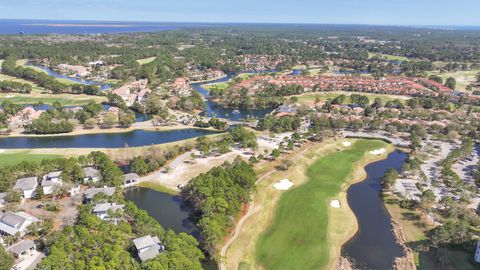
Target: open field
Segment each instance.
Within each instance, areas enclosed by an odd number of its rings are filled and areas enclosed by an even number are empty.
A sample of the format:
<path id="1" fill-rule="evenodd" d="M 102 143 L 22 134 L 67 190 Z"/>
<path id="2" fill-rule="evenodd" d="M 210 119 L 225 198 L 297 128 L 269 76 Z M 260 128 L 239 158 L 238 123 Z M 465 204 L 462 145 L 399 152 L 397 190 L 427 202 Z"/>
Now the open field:
<path id="1" fill-rule="evenodd" d="M 427 232 L 434 227 L 427 222 L 419 210 L 406 209 L 399 207 L 395 198 L 391 196 L 384 197 L 386 207 L 390 215 L 401 224 L 406 240 L 407 240 L 406 245 L 412 249 L 414 253 L 416 266 L 418 270 L 432 270 L 439 269 L 440 266 L 435 263 L 434 254 L 421 248 L 421 245 L 428 241 Z M 452 269 L 460 269 L 471 270 L 476 269 L 472 262 L 473 254 L 464 251 L 456 250 L 449 250 L 448 254 Z"/>
<path id="2" fill-rule="evenodd" d="M 19 163 L 22 161 L 33 161 L 38 162 L 44 159 L 51 159 L 61 157 L 61 155 L 39 154 L 34 154 L 30 152 L 32 151 L 27 150 L 23 150 L 19 151 L 18 150 L 14 151 L 10 151 L 7 153 L 0 153 L 0 167 L 5 166 L 14 165 Z"/>
<path id="3" fill-rule="evenodd" d="M 267 269 L 297 269 L 301 265 L 301 269 L 326 269 L 336 260 L 331 249 L 339 249 L 346 239 L 342 232 L 349 231 L 356 227 L 356 219 L 349 212 L 339 213 L 329 213 L 329 201 L 337 198 L 342 189 L 349 185 L 350 179 L 354 174 L 355 163 L 362 161 L 368 151 L 388 146 L 383 142 L 377 141 L 357 140 L 351 147 L 345 150 L 329 154 L 316 161 L 307 171 L 308 181 L 304 184 L 284 193 L 279 201 L 274 220 L 270 227 L 258 240 L 256 252 L 258 262 Z"/>
<path id="4" fill-rule="evenodd" d="M 349 207 L 334 209 L 328 206 L 328 200 L 334 197 L 340 201 L 342 206 L 346 206 L 346 190 L 350 184 L 363 179 L 365 175 L 363 167 L 366 163 L 383 158 L 387 155 L 379 156 L 368 155 L 360 162 L 352 163 L 348 172 L 344 172 L 346 178 L 340 181 L 337 172 L 331 172 L 336 177 L 327 182 L 323 179 L 328 176 L 318 164 L 323 158 L 336 159 L 337 155 L 347 151 L 335 152 L 346 148 L 338 141 L 329 140 L 319 144 L 309 144 L 281 158 L 291 160 L 294 164 L 286 171 L 276 171 L 275 167 L 280 164 L 280 159 L 273 162 L 259 164 L 255 169 L 260 177 L 256 187 L 256 192 L 254 196 L 255 203 L 252 215 L 244 223 L 240 234 L 227 251 L 225 260 L 227 269 L 262 269 L 299 269 L 291 265 L 302 265 L 303 269 L 309 269 L 304 263 L 296 264 L 303 259 L 307 262 L 322 261 L 329 266 L 333 265 L 340 254 L 340 248 L 357 230 L 356 220 Z M 288 178 L 298 187 L 284 193 L 272 188 L 273 184 L 283 178 Z M 388 147 L 384 142 L 359 140 L 360 144 L 356 144 L 355 149 L 383 147 Z M 286 199 L 281 195 L 291 193 L 306 197 L 300 197 L 302 207 L 298 205 L 294 198 Z M 337 189 L 329 199 L 325 194 L 324 185 L 331 189 Z M 321 233 L 322 242 L 308 234 Z M 275 221 L 283 218 L 289 219 L 283 225 Z M 299 220 L 306 225 L 299 230 L 298 226 Z M 291 230 L 282 236 L 279 230 Z M 293 200 L 296 206 L 285 206 Z M 322 170 L 320 175 L 315 175 L 318 169 Z M 337 160 L 335 168 L 340 164 L 345 166 Z M 360 160 L 363 155 L 362 149 L 356 151 L 361 152 Z M 278 244 L 284 241 L 292 241 L 288 243 Z M 288 256 L 283 253 L 288 248 Z M 270 261 L 265 264 L 259 265 L 266 260 Z M 314 218 L 311 211 L 316 213 Z M 290 211 L 297 212 L 290 215 Z M 330 223 L 326 220 L 335 220 Z M 317 214 L 323 215 L 322 219 Z M 315 163 L 315 167 L 309 167 Z M 296 238 L 293 242 L 291 237 Z M 312 183 L 306 182 L 310 179 Z M 281 207 L 279 201 L 283 202 Z M 313 192 L 306 195 L 309 191 Z"/>
<path id="5" fill-rule="evenodd" d="M 157 58 L 155 57 L 150 57 L 148 58 L 141 59 L 135 60 L 141 65 L 143 65 L 151 62 L 155 60 Z"/>
<path id="6" fill-rule="evenodd" d="M 406 61 L 410 60 L 409 58 L 401 56 L 391 55 L 387 54 L 373 53 L 369 53 L 369 58 L 377 57 L 380 58 L 392 61 Z"/>
<path id="7" fill-rule="evenodd" d="M 138 185 L 138 186 L 154 190 L 160 192 L 166 193 L 172 195 L 177 195 L 180 193 L 176 190 L 170 189 L 170 188 L 164 185 L 160 184 L 150 181 L 146 181 L 144 182 L 140 182 Z"/>
<path id="8" fill-rule="evenodd" d="M 46 94 L 32 93 L 28 94 L 8 93 L 0 93 L 0 102 L 3 102 L 4 100 L 8 100 L 16 104 L 32 104 L 42 102 L 45 104 L 52 104 L 55 102 L 59 102 L 64 106 L 78 106 L 85 105 L 91 101 L 98 103 L 102 102 L 107 101 L 106 97 L 98 96 L 85 95 L 61 94 Z"/>
<path id="9" fill-rule="evenodd" d="M 352 94 L 356 94 L 365 95 L 370 99 L 370 102 L 373 102 L 375 98 L 380 98 L 383 102 L 391 101 L 395 99 L 406 100 L 410 99 L 410 97 L 397 95 L 393 95 L 373 94 L 369 93 L 353 92 L 336 91 L 332 92 L 321 92 L 307 93 L 294 96 L 298 98 L 298 103 L 302 105 L 314 105 L 317 95 L 322 103 L 329 99 L 333 99 L 338 96 L 342 94 L 349 96 Z"/>
<path id="10" fill-rule="evenodd" d="M 478 70 L 462 71 L 448 72 L 442 73 L 437 71 L 433 72 L 428 72 L 428 75 L 432 75 L 432 74 L 440 76 L 443 79 L 444 83 L 447 79 L 447 78 L 451 77 L 455 78 L 456 82 L 456 90 L 461 91 L 466 91 L 466 87 L 470 84 L 476 81 L 476 75 L 480 73 L 480 69 Z"/>

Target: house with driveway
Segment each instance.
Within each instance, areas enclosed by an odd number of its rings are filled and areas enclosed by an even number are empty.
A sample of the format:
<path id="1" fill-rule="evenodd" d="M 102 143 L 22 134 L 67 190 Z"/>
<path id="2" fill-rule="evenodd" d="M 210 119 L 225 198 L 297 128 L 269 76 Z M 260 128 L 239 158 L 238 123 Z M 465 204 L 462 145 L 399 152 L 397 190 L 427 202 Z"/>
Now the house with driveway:
<path id="1" fill-rule="evenodd" d="M 116 213 L 124 209 L 124 205 L 120 205 L 115 203 L 102 203 L 100 204 L 96 204 L 92 210 L 93 215 L 94 214 L 101 219 L 110 221 L 114 223 L 116 223 L 117 219 L 111 216 L 112 213 Z"/>
<path id="2" fill-rule="evenodd" d="M 29 199 L 31 198 L 35 195 L 35 191 L 38 185 L 38 178 L 36 177 L 25 177 L 27 178 L 23 178 L 17 179 L 17 180 L 13 188 L 13 190 L 21 192 L 24 199 Z"/>
<path id="3" fill-rule="evenodd" d="M 135 173 L 124 174 L 124 186 L 125 188 L 133 186 L 139 181 L 139 175 Z"/>
<path id="4" fill-rule="evenodd" d="M 47 195 L 51 194 L 56 190 L 60 189 L 63 184 L 61 177 L 61 175 L 62 171 L 54 171 L 56 172 L 51 172 L 43 176 L 43 177 L 41 185 L 43 189 L 44 194 Z"/>

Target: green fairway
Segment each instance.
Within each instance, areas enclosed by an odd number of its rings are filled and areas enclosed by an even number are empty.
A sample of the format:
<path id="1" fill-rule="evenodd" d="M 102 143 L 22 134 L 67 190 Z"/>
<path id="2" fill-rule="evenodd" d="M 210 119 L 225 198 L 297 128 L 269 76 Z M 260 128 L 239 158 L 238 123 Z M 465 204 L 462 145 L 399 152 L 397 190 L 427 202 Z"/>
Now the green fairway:
<path id="1" fill-rule="evenodd" d="M 92 101 L 99 103 L 107 99 L 104 97 L 93 96 L 79 95 L 75 95 L 61 94 L 55 95 L 51 94 L 37 95 L 29 94 L 31 95 L 23 95 L 12 93 L 6 94 L 0 94 L 0 103 L 7 100 L 15 104 L 33 104 L 41 102 L 45 104 L 51 105 L 55 102 L 59 102 L 63 106 L 80 106 L 85 105 Z"/>
<path id="2" fill-rule="evenodd" d="M 52 155 L 34 154 L 30 154 L 28 150 L 27 151 L 23 151 L 14 153 L 1 153 L 0 156 L 0 167 L 18 164 L 22 161 L 34 161 L 39 162 L 44 159 L 50 159 L 62 157 L 59 155 Z"/>
<path id="3" fill-rule="evenodd" d="M 375 149 L 389 147 L 385 142 L 368 140 L 357 140 L 352 146 L 343 150 L 326 155 L 316 161 L 308 170 L 308 182 L 284 193 L 279 200 L 274 219 L 271 225 L 258 240 L 255 253 L 258 263 L 268 269 L 289 269 L 323 269 L 331 264 L 332 258 L 332 248 L 340 249 L 340 246 L 334 246 L 338 239 L 330 239 L 329 236 L 336 234 L 335 229 L 349 223 L 355 224 L 354 216 L 341 220 L 329 220 L 329 201 L 337 196 L 342 190 L 342 184 L 353 181 L 355 164 L 373 157 L 367 152 Z"/>

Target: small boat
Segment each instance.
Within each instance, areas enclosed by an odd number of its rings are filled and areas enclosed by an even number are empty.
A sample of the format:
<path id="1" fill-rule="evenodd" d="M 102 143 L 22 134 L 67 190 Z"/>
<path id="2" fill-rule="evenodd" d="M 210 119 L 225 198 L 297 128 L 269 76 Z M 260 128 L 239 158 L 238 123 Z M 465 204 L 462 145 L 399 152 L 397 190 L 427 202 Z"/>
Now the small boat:
<path id="1" fill-rule="evenodd" d="M 234 114 L 240 114 L 240 111 L 236 109 L 231 112 Z"/>

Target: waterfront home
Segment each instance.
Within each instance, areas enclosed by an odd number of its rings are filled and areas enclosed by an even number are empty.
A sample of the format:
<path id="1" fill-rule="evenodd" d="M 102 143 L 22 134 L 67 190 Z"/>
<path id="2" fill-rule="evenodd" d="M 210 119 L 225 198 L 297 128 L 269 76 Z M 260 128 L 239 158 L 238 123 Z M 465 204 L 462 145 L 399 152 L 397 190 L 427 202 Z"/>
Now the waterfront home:
<path id="1" fill-rule="evenodd" d="M 142 237 L 133 240 L 135 247 L 136 247 L 138 256 L 142 262 L 154 258 L 162 252 L 164 251 L 164 247 L 157 236 L 152 237 L 149 235 Z"/>
<path id="2" fill-rule="evenodd" d="M 107 220 L 112 221 L 116 223 L 116 218 L 114 218 L 110 217 L 109 213 L 115 213 L 120 210 L 124 210 L 124 205 L 120 205 L 113 203 L 103 203 L 99 204 L 96 204 L 92 210 L 92 214 L 93 213 L 98 217 L 103 220 Z"/>
<path id="3" fill-rule="evenodd" d="M 13 190 L 15 190 L 21 192 L 24 199 L 29 199 L 33 197 L 35 195 L 35 191 L 38 185 L 38 178 L 36 177 L 26 177 L 28 178 L 23 178 L 17 179 L 17 180 L 13 188 Z"/>
<path id="4" fill-rule="evenodd" d="M 147 89 L 148 81 L 147 79 L 142 79 L 125 85 L 113 90 L 112 89 L 112 93 L 119 95 L 125 102 L 127 106 L 132 106 L 135 101 L 138 100 L 138 94 L 141 93 L 142 95 L 142 99 L 150 90 L 145 91 L 141 91 Z"/>
<path id="5" fill-rule="evenodd" d="M 55 190 L 60 188 L 63 184 L 61 177 L 61 175 L 62 171 L 54 171 L 56 172 L 51 172 L 43 176 L 43 177 L 41 185 L 43 187 L 43 191 L 45 195 L 47 195 L 52 194 Z"/>
<path id="6" fill-rule="evenodd" d="M 95 183 L 99 181 L 100 177 L 100 171 L 93 167 L 85 167 L 83 169 L 85 177 L 84 176 L 83 182 L 86 184 L 90 182 Z"/>
<path id="7" fill-rule="evenodd" d="M 126 187 L 130 187 L 136 184 L 139 180 L 139 175 L 135 173 L 124 174 L 124 181 L 123 181 L 125 189 Z"/>
<path id="8" fill-rule="evenodd" d="M 97 194 L 103 194 L 109 197 L 113 196 L 113 195 L 115 192 L 116 188 L 114 187 L 104 187 L 102 188 L 91 188 L 86 190 L 84 194 L 84 202 L 87 203 L 91 201 Z"/>
<path id="9" fill-rule="evenodd" d="M 86 67 L 77 65 L 61 64 L 57 66 L 61 71 L 70 74 L 72 74 L 78 77 L 85 77 L 89 75 L 90 75 L 91 69 L 90 67 Z"/>
<path id="10" fill-rule="evenodd" d="M 40 221 L 39 219 L 32 215 L 19 211 L 21 212 L 10 212 L 0 213 L 0 235 L 16 235 L 17 233 L 21 236 L 25 235 L 27 228 L 32 224 Z"/>
<path id="11" fill-rule="evenodd" d="M 29 239 L 28 239 L 17 242 L 6 249 L 8 252 L 12 254 L 15 258 L 19 259 L 23 259 L 28 257 L 34 254 L 36 250 L 36 247 L 33 241 Z"/>
<path id="12" fill-rule="evenodd" d="M 278 117 L 287 116 L 295 116 L 297 113 L 297 107 L 293 105 L 290 106 L 286 105 L 280 105 L 276 110 L 275 116 Z"/>
<path id="13" fill-rule="evenodd" d="M 7 194 L 5 191 L 4 193 L 0 193 L 0 208 L 4 207 L 6 202 L 5 199 L 5 198 Z"/>

